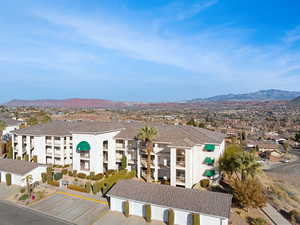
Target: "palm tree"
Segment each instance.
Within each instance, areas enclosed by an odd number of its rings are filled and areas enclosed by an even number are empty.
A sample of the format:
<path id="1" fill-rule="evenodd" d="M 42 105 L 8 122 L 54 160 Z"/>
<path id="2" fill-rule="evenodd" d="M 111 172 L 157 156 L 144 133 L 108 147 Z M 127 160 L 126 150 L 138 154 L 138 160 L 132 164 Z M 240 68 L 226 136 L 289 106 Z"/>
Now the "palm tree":
<path id="1" fill-rule="evenodd" d="M 145 143 L 147 152 L 147 176 L 146 181 L 149 182 L 150 182 L 151 178 L 151 153 L 153 150 L 153 141 L 158 135 L 158 131 L 157 129 L 153 127 L 146 126 L 138 130 L 137 138 Z"/>
<path id="2" fill-rule="evenodd" d="M 242 152 L 238 158 L 237 157 L 238 169 L 239 173 L 240 171 L 241 176 L 241 180 L 243 181 L 249 176 L 254 177 L 258 171 L 258 170 L 261 165 L 261 164 L 256 161 L 255 156 L 254 154 L 247 152 Z"/>

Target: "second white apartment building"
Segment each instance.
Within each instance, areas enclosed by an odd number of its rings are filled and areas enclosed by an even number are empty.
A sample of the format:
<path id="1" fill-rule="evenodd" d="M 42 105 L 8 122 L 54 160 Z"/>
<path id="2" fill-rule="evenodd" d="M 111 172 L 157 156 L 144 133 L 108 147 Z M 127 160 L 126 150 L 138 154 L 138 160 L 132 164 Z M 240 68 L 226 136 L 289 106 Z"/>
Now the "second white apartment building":
<path id="1" fill-rule="evenodd" d="M 136 170 L 138 177 L 145 177 L 147 153 L 144 144 L 136 138 L 139 129 L 146 125 L 155 127 L 159 133 L 158 137 L 154 141 L 154 149 L 151 156 L 152 161 L 151 168 L 153 181 L 164 180 L 169 181 L 171 186 L 181 186 L 190 188 L 204 178 L 216 179 L 218 175 L 215 166 L 216 162 L 224 151 L 225 146 L 224 135 L 220 133 L 210 131 L 205 129 L 188 126 L 157 124 L 148 124 L 140 122 L 80 122 L 54 121 L 46 124 L 42 124 L 18 130 L 13 132 L 13 138 L 14 158 L 24 158 L 26 154 L 31 159 L 36 156 L 39 164 L 45 164 L 72 165 L 73 170 L 88 174 L 91 172 L 102 173 L 108 170 L 113 170 L 120 169 L 122 157 L 126 156 L 128 170 Z"/>

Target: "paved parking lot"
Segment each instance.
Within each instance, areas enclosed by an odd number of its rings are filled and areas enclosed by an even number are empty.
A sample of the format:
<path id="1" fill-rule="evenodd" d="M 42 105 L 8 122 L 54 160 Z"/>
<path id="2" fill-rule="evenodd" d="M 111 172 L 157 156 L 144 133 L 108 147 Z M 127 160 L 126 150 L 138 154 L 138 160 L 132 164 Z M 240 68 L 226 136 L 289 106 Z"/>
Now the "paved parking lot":
<path id="1" fill-rule="evenodd" d="M 69 195 L 59 194 L 55 193 L 55 194 L 37 203 L 32 205 L 31 208 L 41 211 L 45 213 L 76 224 L 83 225 L 88 225 L 92 224 L 98 220 L 107 210 L 108 212 L 108 206 L 92 200 L 88 200 L 70 196 Z"/>
<path id="2" fill-rule="evenodd" d="M 101 217 L 97 222 L 92 225 L 164 225 L 166 224 L 158 221 L 152 221 L 151 223 L 147 223 L 144 218 L 133 216 L 131 216 L 127 218 L 122 214 L 117 212 L 108 211 L 103 215 Z"/>

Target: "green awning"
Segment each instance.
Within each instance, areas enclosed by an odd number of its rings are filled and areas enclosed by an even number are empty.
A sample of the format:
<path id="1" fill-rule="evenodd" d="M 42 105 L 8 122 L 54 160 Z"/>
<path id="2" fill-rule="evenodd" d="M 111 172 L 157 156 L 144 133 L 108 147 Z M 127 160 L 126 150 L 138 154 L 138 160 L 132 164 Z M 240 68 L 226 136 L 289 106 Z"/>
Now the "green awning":
<path id="1" fill-rule="evenodd" d="M 80 152 L 83 152 L 90 151 L 91 148 L 88 142 L 84 141 L 80 142 L 77 146 L 76 150 Z"/>
<path id="2" fill-rule="evenodd" d="M 214 151 L 215 149 L 215 145 L 213 144 L 206 144 L 204 148 L 206 151 Z"/>
<path id="3" fill-rule="evenodd" d="M 204 176 L 211 177 L 215 175 L 215 170 L 205 170 L 204 175 Z"/>
<path id="4" fill-rule="evenodd" d="M 214 159 L 209 157 L 206 157 L 204 161 L 205 164 L 210 165 L 214 164 Z"/>

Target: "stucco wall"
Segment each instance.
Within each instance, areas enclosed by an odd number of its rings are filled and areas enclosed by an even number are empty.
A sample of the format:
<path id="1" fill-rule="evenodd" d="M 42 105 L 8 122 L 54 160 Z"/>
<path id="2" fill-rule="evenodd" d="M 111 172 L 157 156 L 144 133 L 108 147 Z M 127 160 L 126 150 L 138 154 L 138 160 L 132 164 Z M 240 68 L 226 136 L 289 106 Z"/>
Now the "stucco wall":
<path id="1" fill-rule="evenodd" d="M 175 220 L 175 224 L 180 225 L 192 225 L 192 212 L 189 212 L 184 210 L 176 209 L 172 209 L 174 210 Z M 168 207 L 166 207 L 155 205 L 151 205 L 151 216 L 152 220 L 157 220 L 161 221 L 166 222 L 168 217 Z M 228 225 L 228 219 L 214 216 L 200 214 L 200 224 L 207 225 Z M 128 200 L 129 202 L 129 214 L 137 216 L 144 217 L 144 205 L 147 203 L 137 202 L 132 200 Z M 110 198 L 110 209 L 113 211 L 117 211 L 121 213 L 123 213 L 123 209 L 122 204 L 127 200 L 112 196 Z"/>

